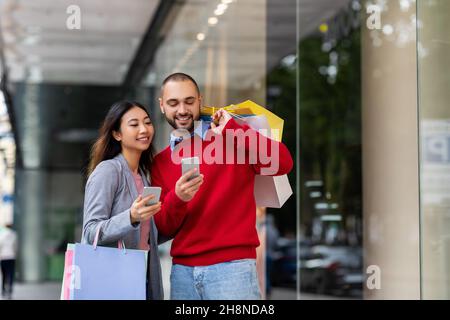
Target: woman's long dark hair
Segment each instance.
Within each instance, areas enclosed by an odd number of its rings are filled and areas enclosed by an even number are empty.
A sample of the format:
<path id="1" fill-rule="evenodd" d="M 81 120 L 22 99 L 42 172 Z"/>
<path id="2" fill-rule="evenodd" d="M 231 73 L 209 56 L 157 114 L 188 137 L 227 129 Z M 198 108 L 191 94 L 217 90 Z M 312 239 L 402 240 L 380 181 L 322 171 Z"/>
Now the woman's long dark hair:
<path id="1" fill-rule="evenodd" d="M 89 165 L 87 175 L 89 176 L 100 162 L 105 160 L 112 159 L 121 152 L 121 144 L 113 136 L 113 131 L 119 131 L 120 129 L 121 120 L 124 114 L 134 107 L 142 108 L 150 118 L 150 115 L 144 106 L 135 101 L 120 101 L 113 104 L 110 108 L 99 130 L 99 136 L 91 148 Z M 150 169 L 154 154 L 153 142 L 148 149 L 142 152 L 139 163 L 139 166 L 146 174 L 150 174 Z"/>

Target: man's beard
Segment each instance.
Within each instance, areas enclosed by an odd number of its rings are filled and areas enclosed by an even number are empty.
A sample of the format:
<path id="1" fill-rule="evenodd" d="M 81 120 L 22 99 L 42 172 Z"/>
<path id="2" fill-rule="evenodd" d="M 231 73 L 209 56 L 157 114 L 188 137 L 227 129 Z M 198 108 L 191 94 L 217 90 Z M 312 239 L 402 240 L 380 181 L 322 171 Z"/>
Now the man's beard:
<path id="1" fill-rule="evenodd" d="M 179 127 L 176 123 L 176 117 L 175 117 L 172 119 L 166 116 L 165 114 L 166 121 L 175 129 L 184 129 L 190 132 L 193 131 L 195 122 L 195 120 L 192 115 L 190 115 L 191 119 L 191 123 L 189 127 L 187 128 L 183 127 Z"/>

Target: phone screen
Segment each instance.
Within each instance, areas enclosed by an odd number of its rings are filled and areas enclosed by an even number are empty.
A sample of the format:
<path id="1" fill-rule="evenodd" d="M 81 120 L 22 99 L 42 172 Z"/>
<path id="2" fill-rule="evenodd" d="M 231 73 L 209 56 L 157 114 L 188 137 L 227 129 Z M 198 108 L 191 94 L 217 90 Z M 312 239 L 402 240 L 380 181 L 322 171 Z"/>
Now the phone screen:
<path id="1" fill-rule="evenodd" d="M 144 189 L 142 193 L 142 198 L 144 198 L 152 194 L 156 196 L 146 203 L 146 206 L 152 205 L 158 203 L 160 198 L 161 192 L 161 188 L 159 187 L 144 187 Z"/>
<path id="2" fill-rule="evenodd" d="M 197 157 L 193 157 L 191 158 L 186 158 L 182 159 L 182 173 L 183 175 L 190 170 L 194 168 L 197 168 L 197 172 L 191 176 L 188 180 L 190 180 L 196 177 L 200 174 L 199 162 L 199 158 Z"/>

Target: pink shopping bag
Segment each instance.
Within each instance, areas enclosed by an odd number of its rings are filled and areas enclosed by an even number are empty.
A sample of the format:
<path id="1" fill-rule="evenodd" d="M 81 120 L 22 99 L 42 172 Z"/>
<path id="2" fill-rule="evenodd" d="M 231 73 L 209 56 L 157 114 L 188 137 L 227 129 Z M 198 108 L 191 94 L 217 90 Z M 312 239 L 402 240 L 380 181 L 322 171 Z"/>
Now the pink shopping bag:
<path id="1" fill-rule="evenodd" d="M 65 261 L 63 279 L 60 299 L 63 300 L 70 300 L 70 293 L 72 277 L 74 252 L 73 249 L 73 244 L 69 244 L 68 243 L 67 248 L 65 255 Z"/>

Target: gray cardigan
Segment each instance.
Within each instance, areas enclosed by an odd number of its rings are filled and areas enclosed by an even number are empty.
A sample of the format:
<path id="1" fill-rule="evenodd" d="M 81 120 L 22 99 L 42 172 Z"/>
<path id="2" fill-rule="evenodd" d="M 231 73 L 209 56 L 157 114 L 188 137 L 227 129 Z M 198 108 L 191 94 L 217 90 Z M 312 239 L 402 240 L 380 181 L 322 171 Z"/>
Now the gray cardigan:
<path id="1" fill-rule="evenodd" d="M 89 177 L 85 189 L 84 212 L 82 242 L 92 244 L 94 240 L 96 231 L 101 222 L 101 227 L 98 244 L 102 246 L 117 247 L 118 241 L 123 240 L 126 248 L 137 249 L 139 244 L 140 234 L 140 224 L 132 225 L 130 219 L 130 209 L 134 200 L 139 196 L 132 173 L 123 155 L 119 154 L 115 158 L 100 162 Z M 157 300 L 163 299 L 163 291 L 160 262 L 158 252 L 158 233 L 153 218 L 151 218 L 150 247 L 148 266 L 147 298 Z M 143 178 L 144 186 L 150 186 L 147 178 L 141 170 L 140 174 Z"/>

